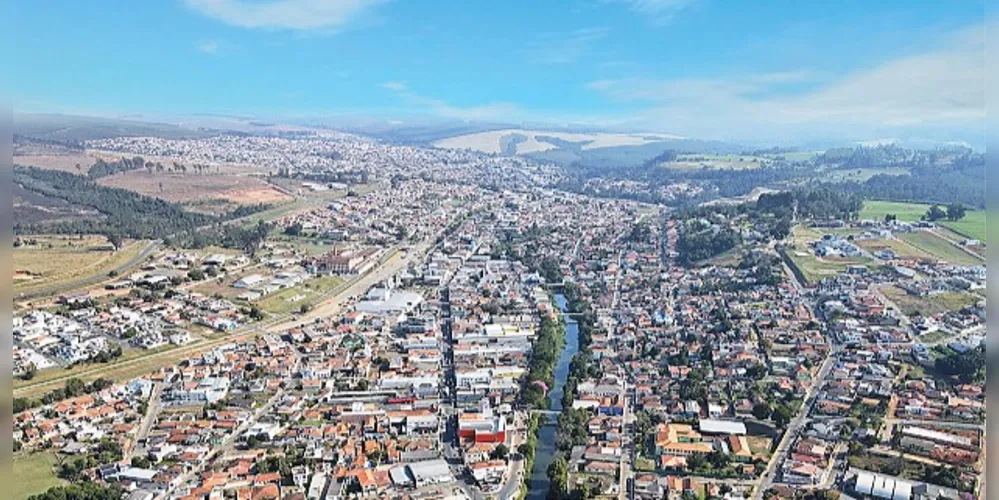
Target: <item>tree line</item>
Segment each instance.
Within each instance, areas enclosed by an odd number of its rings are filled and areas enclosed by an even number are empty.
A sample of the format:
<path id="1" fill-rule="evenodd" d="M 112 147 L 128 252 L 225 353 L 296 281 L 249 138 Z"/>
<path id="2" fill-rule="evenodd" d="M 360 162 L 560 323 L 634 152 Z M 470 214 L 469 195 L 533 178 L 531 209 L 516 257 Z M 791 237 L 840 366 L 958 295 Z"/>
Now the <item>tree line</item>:
<path id="1" fill-rule="evenodd" d="M 99 378 L 88 384 L 77 378 L 72 378 L 67 380 L 63 388 L 56 389 L 47 393 L 39 399 L 18 398 L 18 397 L 13 398 L 13 413 L 20 413 L 40 406 L 49 404 L 83 395 L 97 393 L 114 384 L 111 380 L 103 378 Z"/>

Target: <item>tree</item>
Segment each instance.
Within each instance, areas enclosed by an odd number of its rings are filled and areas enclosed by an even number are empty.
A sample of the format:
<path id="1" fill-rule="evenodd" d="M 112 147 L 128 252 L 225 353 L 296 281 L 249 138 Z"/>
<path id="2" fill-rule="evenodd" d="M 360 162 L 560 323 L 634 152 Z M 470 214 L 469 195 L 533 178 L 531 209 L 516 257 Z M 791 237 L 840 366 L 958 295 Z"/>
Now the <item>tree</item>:
<path id="1" fill-rule="evenodd" d="M 927 211 L 925 216 L 927 220 L 932 221 L 936 221 L 945 218 L 948 214 L 938 205 L 934 203 Z"/>
<path id="2" fill-rule="evenodd" d="M 187 274 L 188 278 L 194 281 L 200 281 L 205 279 L 205 272 L 200 268 L 192 268 Z"/>
<path id="3" fill-rule="evenodd" d="M 490 457 L 493 459 L 504 460 L 508 457 L 509 451 L 508 447 L 504 444 L 500 444 L 491 452 Z"/>
<path id="4" fill-rule="evenodd" d="M 264 317 L 263 312 L 256 306 L 251 306 L 249 313 L 250 318 L 256 321 L 261 321 Z"/>
<path id="5" fill-rule="evenodd" d="M 963 353 L 952 353 L 943 357 L 937 358 L 935 362 L 935 368 L 943 374 L 956 377 L 964 383 L 968 383 L 979 379 L 984 376 L 985 364 L 985 354 L 983 345 Z"/>
<path id="6" fill-rule="evenodd" d="M 958 203 L 953 203 L 947 206 L 946 215 L 947 219 L 951 221 L 955 221 L 959 220 L 964 217 L 966 213 L 966 209 L 962 204 Z"/>
<path id="7" fill-rule="evenodd" d="M 771 418 L 772 418 L 774 423 L 779 427 L 785 427 L 791 420 L 793 416 L 792 410 L 783 404 L 779 404 L 773 411 Z"/>
<path id="8" fill-rule="evenodd" d="M 117 485 L 110 485 L 106 486 L 88 481 L 69 485 L 52 487 L 44 493 L 30 496 L 27 500 L 120 500 L 123 495 L 123 490 Z"/>
<path id="9" fill-rule="evenodd" d="M 139 468 L 149 468 L 151 464 L 149 459 L 144 456 L 134 456 L 131 461 L 131 466 Z"/>
<path id="10" fill-rule="evenodd" d="M 568 464 L 565 458 L 560 455 L 551 463 L 547 470 L 547 475 L 550 481 L 550 486 L 547 498 L 550 500 L 560 500 L 566 497 L 568 484 Z"/>
<path id="11" fill-rule="evenodd" d="M 112 247 L 114 251 L 118 251 L 120 249 L 123 242 L 123 239 L 121 234 L 114 231 L 110 231 L 105 234 L 109 244 L 113 246 Z"/>
<path id="12" fill-rule="evenodd" d="M 25 368 L 21 376 L 22 380 L 28 381 L 33 379 L 37 373 L 37 366 L 33 363 L 29 363 Z"/>
<path id="13" fill-rule="evenodd" d="M 689 469 L 693 471 L 698 471 L 703 469 L 707 465 L 707 461 L 703 455 L 699 454 L 693 454 L 687 457 L 687 464 Z"/>
<path id="14" fill-rule="evenodd" d="M 771 414 L 771 409 L 769 404 L 765 402 L 762 402 L 755 404 L 752 410 L 753 415 L 759 420 L 765 420 L 769 418 Z"/>

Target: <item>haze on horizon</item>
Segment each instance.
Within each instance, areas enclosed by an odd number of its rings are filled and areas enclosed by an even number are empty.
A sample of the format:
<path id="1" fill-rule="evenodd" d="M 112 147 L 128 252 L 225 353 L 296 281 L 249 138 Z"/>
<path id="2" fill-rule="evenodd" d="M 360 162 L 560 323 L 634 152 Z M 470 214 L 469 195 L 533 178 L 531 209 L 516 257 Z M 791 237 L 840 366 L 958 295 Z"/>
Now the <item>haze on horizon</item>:
<path id="1" fill-rule="evenodd" d="M 713 0 L 586 0 L 567 6 L 532 2 L 460 3 L 371 0 L 184 0 L 130 4 L 126 9 L 109 1 L 17 5 L 12 28 L 19 49 L 12 55 L 14 79 L 7 91 L 17 112 L 51 112 L 175 121 L 199 115 L 236 115 L 289 123 L 320 121 L 342 123 L 381 120 L 398 124 L 451 121 L 656 132 L 739 142 L 789 144 L 822 141 L 864 141 L 887 140 L 984 145 L 985 30 L 994 20 L 986 17 L 983 1 L 963 0 L 915 6 L 908 2 L 768 2 L 764 5 Z"/>

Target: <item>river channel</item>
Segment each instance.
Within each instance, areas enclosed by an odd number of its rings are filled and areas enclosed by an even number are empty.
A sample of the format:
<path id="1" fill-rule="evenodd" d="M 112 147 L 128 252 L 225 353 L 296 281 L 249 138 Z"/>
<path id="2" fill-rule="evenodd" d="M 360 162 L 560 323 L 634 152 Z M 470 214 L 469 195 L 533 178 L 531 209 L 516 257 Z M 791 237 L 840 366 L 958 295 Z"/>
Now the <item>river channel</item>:
<path id="1" fill-rule="evenodd" d="M 540 429 L 535 451 L 535 460 L 528 487 L 527 500 L 545 500 L 550 482 L 547 476 L 547 469 L 554 459 L 556 450 L 556 423 L 555 416 L 546 417 Z M 566 343 L 555 368 L 554 379 L 554 385 L 549 393 L 552 410 L 558 411 L 562 409 L 562 397 L 569 370 L 570 361 L 579 348 L 578 323 L 567 314 L 566 300 L 564 296 L 560 294 L 555 296 L 556 303 L 562 312 L 566 325 Z"/>

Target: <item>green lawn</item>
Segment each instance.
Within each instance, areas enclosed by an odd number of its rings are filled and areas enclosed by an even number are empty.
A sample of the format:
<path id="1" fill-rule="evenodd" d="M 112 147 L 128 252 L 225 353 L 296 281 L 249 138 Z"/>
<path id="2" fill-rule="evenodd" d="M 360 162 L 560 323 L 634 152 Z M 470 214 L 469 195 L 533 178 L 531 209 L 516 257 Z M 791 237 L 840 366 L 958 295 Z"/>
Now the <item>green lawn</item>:
<path id="1" fill-rule="evenodd" d="M 866 201 L 859 215 L 859 219 L 883 220 L 886 214 L 892 214 L 897 216 L 899 220 L 909 222 L 919 221 L 931 205 L 927 204 L 881 201 Z M 939 221 L 939 224 L 956 231 L 966 237 L 986 241 L 986 211 L 968 209 L 964 218 L 958 221 Z"/>
<path id="2" fill-rule="evenodd" d="M 303 304 L 312 305 L 320 295 L 334 289 L 342 283 L 344 279 L 333 276 L 325 276 L 309 280 L 297 286 L 280 291 L 267 296 L 256 302 L 257 306 L 264 311 L 273 314 L 282 314 L 300 309 Z"/>
<path id="3" fill-rule="evenodd" d="M 966 237 L 979 240 L 986 243 L 987 224 L 985 211 L 975 210 L 977 211 L 968 211 L 964 218 L 958 221 L 942 221 L 942 225 L 957 232 Z"/>
<path id="4" fill-rule="evenodd" d="M 54 453 L 35 453 L 23 455 L 15 455 L 13 462 L 13 476 L 14 480 L 10 482 L 7 488 L 9 498 L 17 500 L 25 499 L 32 495 L 42 493 L 52 487 L 59 486 L 66 483 L 55 475 L 53 467 L 56 463 L 56 459 Z"/>
<path id="5" fill-rule="evenodd" d="M 654 471 L 656 468 L 656 464 L 654 460 L 648 458 L 642 457 L 636 457 L 635 462 L 635 469 L 639 471 Z"/>
<path id="6" fill-rule="evenodd" d="M 917 231 L 911 233 L 899 234 L 898 237 L 916 248 L 943 260 L 960 265 L 973 265 L 983 263 L 982 259 L 975 257 L 957 246 L 953 243 L 928 231 Z"/>

